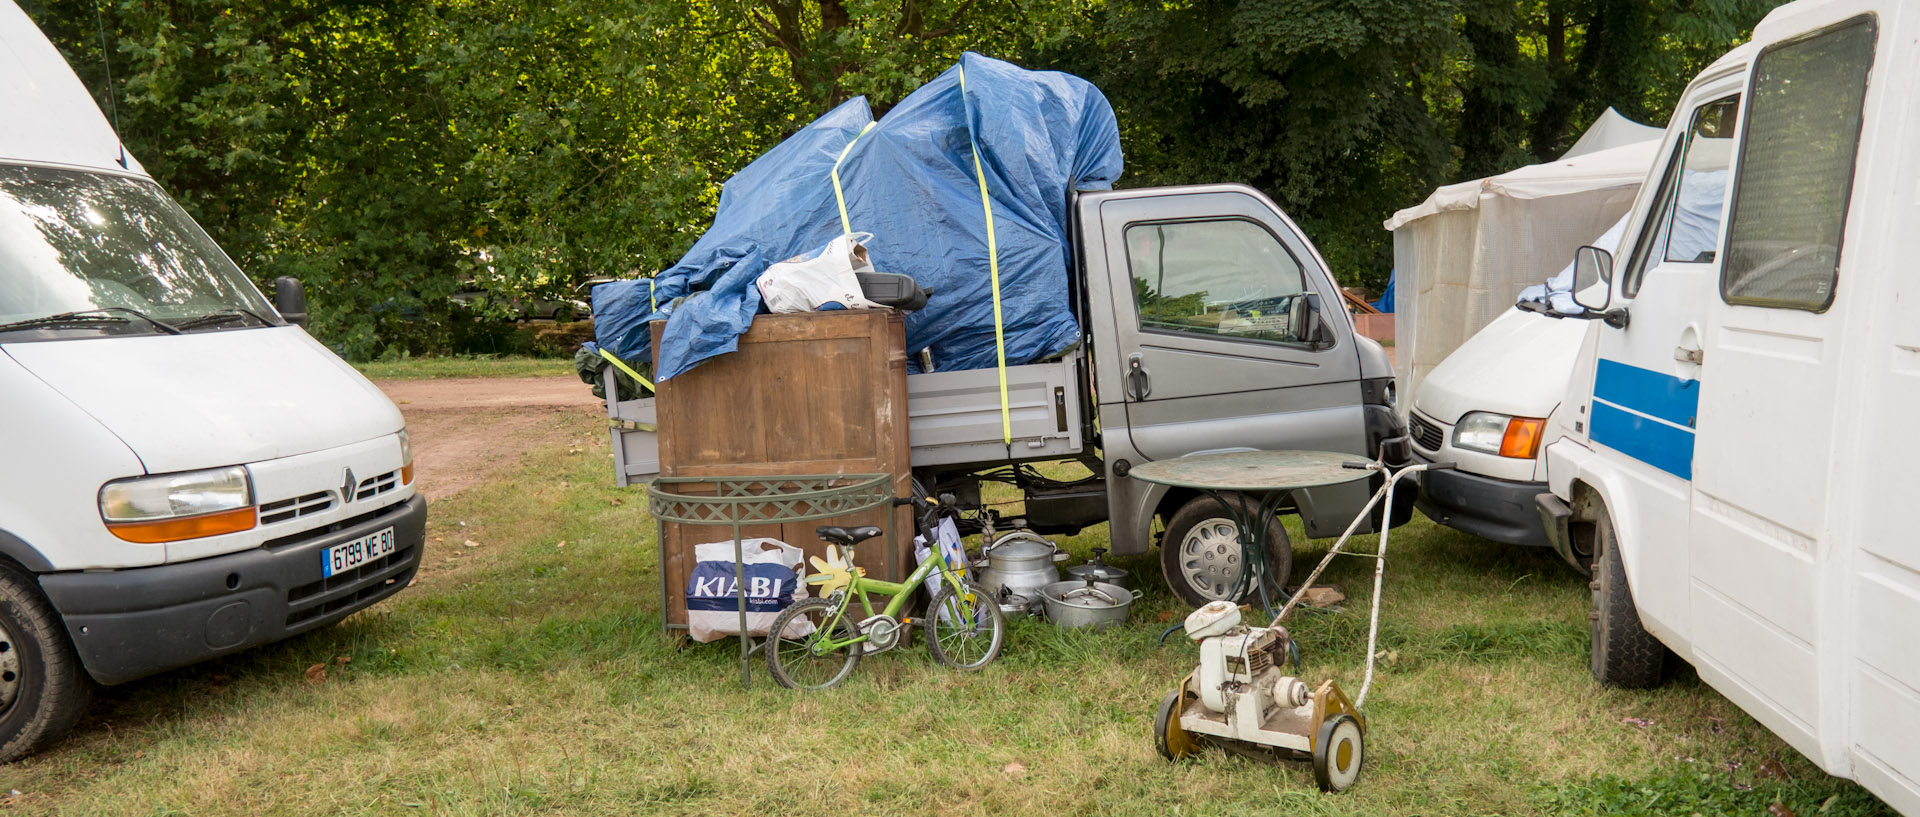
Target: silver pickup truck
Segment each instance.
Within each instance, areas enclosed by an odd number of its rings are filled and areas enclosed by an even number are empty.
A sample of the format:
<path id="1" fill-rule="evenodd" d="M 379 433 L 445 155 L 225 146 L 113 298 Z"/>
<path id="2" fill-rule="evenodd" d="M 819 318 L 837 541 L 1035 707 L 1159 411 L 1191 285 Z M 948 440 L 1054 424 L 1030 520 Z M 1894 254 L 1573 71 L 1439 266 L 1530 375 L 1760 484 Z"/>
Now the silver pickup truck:
<path id="1" fill-rule="evenodd" d="M 1267 197 L 1246 185 L 1220 184 L 1080 193 L 1073 202 L 1075 274 L 1071 290 L 1084 342 L 1056 359 L 1006 369 L 1013 442 L 1004 438 L 996 370 L 928 371 L 908 375 L 910 444 L 915 478 L 935 492 L 977 499 L 981 480 L 1011 481 L 1024 491 L 1026 526 L 1036 532 L 1070 534 L 1107 520 L 1114 555 L 1131 555 L 1162 544 L 1161 564 L 1170 588 L 1195 606 L 1231 593 L 1240 565 L 1231 512 L 1199 492 L 1156 486 L 1125 478 L 1136 463 L 1200 453 L 1287 449 L 1327 450 L 1403 462 L 1409 452 L 1404 426 L 1395 411 L 1393 369 L 1382 346 L 1356 334 L 1324 261 L 1295 224 Z M 622 486 L 644 481 L 659 471 L 652 399 L 619 395 L 611 370 L 606 375 L 617 479 Z M 1307 537 L 1335 537 L 1354 519 L 1372 493 L 1366 482 L 1299 492 L 1280 511 L 1300 515 Z M 1278 519 L 1270 520 L 1269 587 L 1285 586 L 1292 547 Z M 1065 460 L 1081 462 L 1092 475 L 1073 481 L 1046 478 L 1026 465 Z M 1408 518 L 1413 498 L 1410 491 L 1391 513 L 1395 526 Z"/>

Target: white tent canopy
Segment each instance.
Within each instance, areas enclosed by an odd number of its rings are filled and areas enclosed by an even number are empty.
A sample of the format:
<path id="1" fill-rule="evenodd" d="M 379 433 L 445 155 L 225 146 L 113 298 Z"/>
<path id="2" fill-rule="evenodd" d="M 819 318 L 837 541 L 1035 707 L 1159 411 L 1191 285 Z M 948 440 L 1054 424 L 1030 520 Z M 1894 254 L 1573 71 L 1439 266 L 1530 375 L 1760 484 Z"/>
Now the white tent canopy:
<path id="1" fill-rule="evenodd" d="M 1564 160 L 1623 146 L 1660 139 L 1663 132 L 1660 128 L 1640 124 L 1628 119 L 1609 106 L 1601 115 L 1560 158 Z"/>
<path id="2" fill-rule="evenodd" d="M 1567 264 L 1576 249 L 1602 233 L 1628 211 L 1657 154 L 1662 131 L 1633 123 L 1608 111 L 1561 160 L 1528 166 L 1492 177 L 1443 186 L 1418 205 L 1399 211 L 1383 225 L 1394 233 L 1396 369 L 1404 394 L 1412 395 L 1426 375 L 1462 343 L 1510 307 L 1522 289 L 1544 281 Z M 1582 146 L 1604 145 L 1638 135 L 1641 139 L 1580 154 Z"/>

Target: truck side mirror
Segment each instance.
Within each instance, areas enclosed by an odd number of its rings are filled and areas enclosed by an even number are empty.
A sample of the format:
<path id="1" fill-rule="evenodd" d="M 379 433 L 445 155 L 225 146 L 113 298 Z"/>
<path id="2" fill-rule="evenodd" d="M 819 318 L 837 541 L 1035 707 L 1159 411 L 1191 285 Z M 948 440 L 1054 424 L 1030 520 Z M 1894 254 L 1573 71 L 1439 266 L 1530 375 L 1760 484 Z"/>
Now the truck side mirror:
<path id="1" fill-rule="evenodd" d="M 1294 301 L 1288 323 L 1297 328 L 1297 335 L 1300 342 L 1316 349 L 1330 344 L 1332 339 L 1323 314 L 1321 296 L 1317 293 L 1308 292 Z"/>
<path id="2" fill-rule="evenodd" d="M 1592 246 L 1583 246 L 1577 250 L 1572 285 L 1572 297 L 1576 304 L 1591 311 L 1604 312 L 1609 307 L 1611 298 L 1611 279 L 1612 257 L 1608 251 Z M 1598 303 L 1589 302 L 1595 297 L 1599 298 Z M 1599 292 L 1590 292 L 1598 286 Z"/>
<path id="3" fill-rule="evenodd" d="M 275 308 L 287 322 L 305 329 L 308 324 L 307 303 L 302 282 L 296 278 L 284 276 L 275 279 L 274 286 L 273 303 Z"/>

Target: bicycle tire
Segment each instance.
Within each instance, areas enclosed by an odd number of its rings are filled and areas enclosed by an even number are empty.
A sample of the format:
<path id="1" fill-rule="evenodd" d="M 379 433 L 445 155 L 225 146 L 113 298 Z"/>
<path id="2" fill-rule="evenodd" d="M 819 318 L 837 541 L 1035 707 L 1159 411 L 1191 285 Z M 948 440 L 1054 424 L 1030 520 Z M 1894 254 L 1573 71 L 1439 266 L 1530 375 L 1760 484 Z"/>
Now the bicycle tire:
<path id="1" fill-rule="evenodd" d="M 957 671 L 973 671 L 985 666 L 997 658 L 1004 644 L 1006 624 L 996 599 L 971 582 L 963 582 L 963 586 L 972 596 L 972 606 L 977 621 L 971 632 L 956 621 L 943 622 L 938 613 L 951 602 L 956 602 L 954 587 L 943 582 L 940 590 L 933 598 L 923 618 L 924 634 L 930 652 L 937 661 Z M 982 626 L 989 628 L 987 649 L 979 658 L 969 661 L 953 654 L 943 644 L 943 627 L 947 632 L 947 636 L 964 638 L 968 644 L 980 634 L 977 629 Z"/>
<path id="2" fill-rule="evenodd" d="M 833 602 L 825 598 L 812 598 L 799 601 L 788 607 L 775 619 L 763 649 L 768 670 L 778 684 L 789 689 L 826 689 L 838 684 L 849 677 L 862 656 L 858 645 L 845 646 L 820 656 L 810 656 L 810 642 L 823 631 L 816 620 L 816 631 L 798 639 L 781 638 L 791 622 L 810 613 L 818 613 L 822 621 L 833 613 Z M 837 669 L 820 681 L 813 677 L 799 678 L 798 665 L 789 668 L 788 664 L 804 656 L 818 662 L 816 669 L 832 669 L 835 661 L 841 661 Z M 842 615 L 836 636 L 843 639 L 857 637 L 860 625 L 850 617 Z"/>

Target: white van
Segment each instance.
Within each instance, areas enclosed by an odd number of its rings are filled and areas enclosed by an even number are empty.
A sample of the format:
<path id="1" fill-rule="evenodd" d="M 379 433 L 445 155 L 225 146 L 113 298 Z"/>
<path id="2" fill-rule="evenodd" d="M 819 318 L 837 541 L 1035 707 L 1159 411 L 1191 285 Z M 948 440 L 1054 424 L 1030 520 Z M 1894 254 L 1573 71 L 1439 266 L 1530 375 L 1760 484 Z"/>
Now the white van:
<path id="1" fill-rule="evenodd" d="M 1920 50 L 1920 5 L 1861 0 L 1801 1 L 1775 10 L 1756 30 L 1753 42 L 1728 54 L 1695 79 L 1673 115 L 1658 164 L 1637 200 L 1619 261 L 1593 248 L 1580 251 L 1575 288 L 1592 324 L 1566 400 L 1576 422 L 1548 450 L 1550 493 L 1538 498 L 1558 547 L 1594 564 L 1592 670 L 1600 681 L 1633 687 L 1658 683 L 1668 648 L 1693 665 L 1702 678 L 1832 774 L 1853 778 L 1905 814 L 1920 814 L 1920 540 L 1899 508 L 1920 490 L 1912 464 L 1920 455 L 1913 418 L 1920 405 L 1920 270 Z M 1721 194 L 1725 215 L 1706 250 L 1675 250 L 1673 214 L 1693 184 L 1711 184 L 1715 162 L 1732 172 Z"/>
<path id="2" fill-rule="evenodd" d="M 1415 393 L 1408 424 L 1415 457 L 1424 462 L 1453 462 L 1457 469 L 1423 472 L 1417 508 L 1436 522 L 1490 540 L 1514 545 L 1547 546 L 1550 542 L 1533 499 L 1548 488 L 1543 443 L 1565 419 L 1559 410 L 1586 332 L 1583 322 L 1559 320 L 1536 312 L 1510 309 L 1471 337 L 1430 372 Z"/>
<path id="3" fill-rule="evenodd" d="M 202 230 L 125 152 L 85 88 L 30 20 L 11 0 L 0 0 L 0 188 L 0 762 L 20 757 L 60 734 L 78 718 L 92 683 L 116 684 L 325 626 L 405 588 L 419 563 L 425 520 L 402 418 L 384 394 L 277 311 Z M 305 311 L 296 283 L 284 278 L 283 307 Z"/>

